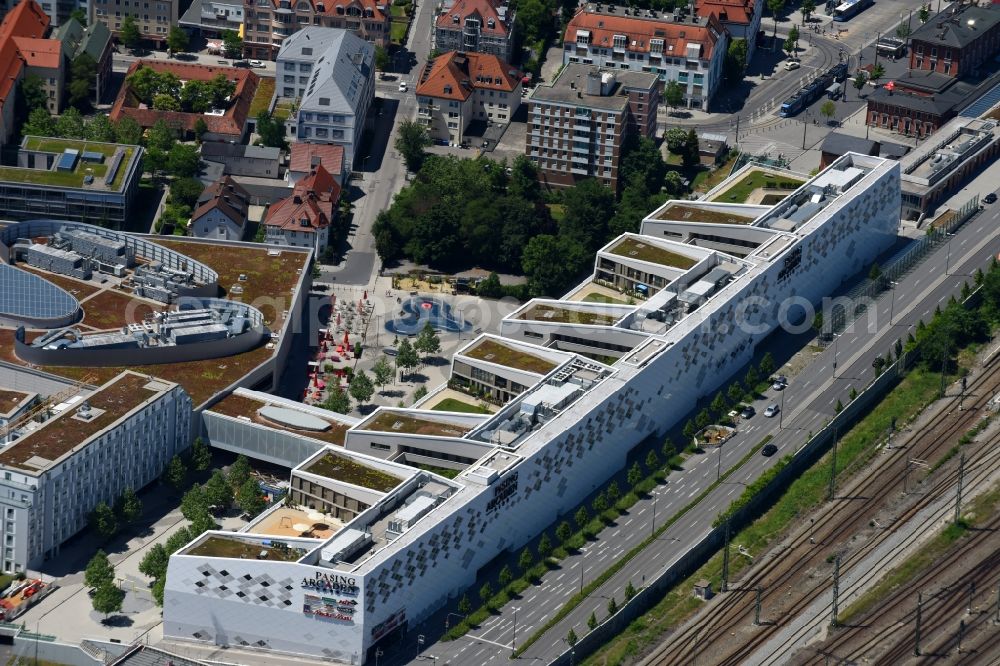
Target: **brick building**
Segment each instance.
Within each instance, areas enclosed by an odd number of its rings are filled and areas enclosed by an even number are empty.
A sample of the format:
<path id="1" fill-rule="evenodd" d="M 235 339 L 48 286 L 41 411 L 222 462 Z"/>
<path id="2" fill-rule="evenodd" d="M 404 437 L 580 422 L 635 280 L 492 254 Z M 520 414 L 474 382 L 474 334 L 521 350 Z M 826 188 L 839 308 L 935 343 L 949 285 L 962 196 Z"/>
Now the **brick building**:
<path id="1" fill-rule="evenodd" d="M 995 5 L 980 6 L 974 5 L 953 5 L 951 11 L 933 18 L 913 31 L 911 38 L 909 66 L 911 70 L 921 70 L 935 72 L 956 78 L 975 74 L 982 64 L 994 58 L 1000 48 L 1000 9 Z"/>

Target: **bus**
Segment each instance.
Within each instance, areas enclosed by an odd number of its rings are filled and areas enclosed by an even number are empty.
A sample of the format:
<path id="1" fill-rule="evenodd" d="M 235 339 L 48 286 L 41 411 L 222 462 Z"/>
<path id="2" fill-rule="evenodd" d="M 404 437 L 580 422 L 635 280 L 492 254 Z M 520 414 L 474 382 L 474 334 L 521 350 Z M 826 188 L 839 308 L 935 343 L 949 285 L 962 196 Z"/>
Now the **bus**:
<path id="1" fill-rule="evenodd" d="M 840 22 L 848 21 L 856 15 L 874 4 L 873 0 L 847 0 L 835 8 L 833 17 L 833 21 Z"/>

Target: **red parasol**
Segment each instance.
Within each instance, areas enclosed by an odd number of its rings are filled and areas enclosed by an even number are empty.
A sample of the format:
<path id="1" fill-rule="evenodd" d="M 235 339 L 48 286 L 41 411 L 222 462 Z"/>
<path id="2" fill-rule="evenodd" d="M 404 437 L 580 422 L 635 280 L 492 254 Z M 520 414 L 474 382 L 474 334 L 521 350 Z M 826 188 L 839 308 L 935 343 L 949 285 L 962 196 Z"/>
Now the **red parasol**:
<path id="1" fill-rule="evenodd" d="M 346 348 L 350 346 L 349 336 L 349 333 L 345 330 L 343 342 Z"/>
<path id="2" fill-rule="evenodd" d="M 364 291 L 363 300 L 367 301 L 367 292 L 366 290 Z"/>

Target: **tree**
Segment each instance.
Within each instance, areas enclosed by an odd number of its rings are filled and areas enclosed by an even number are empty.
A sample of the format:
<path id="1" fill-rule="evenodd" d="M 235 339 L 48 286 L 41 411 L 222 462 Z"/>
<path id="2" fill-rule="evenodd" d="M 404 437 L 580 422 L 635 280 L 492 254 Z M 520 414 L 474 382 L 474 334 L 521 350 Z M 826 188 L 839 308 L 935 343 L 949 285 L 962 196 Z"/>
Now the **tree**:
<path id="1" fill-rule="evenodd" d="M 169 556 L 163 544 L 157 543 L 150 548 L 143 557 L 139 565 L 139 572 L 149 577 L 156 579 L 165 576 L 167 569 L 169 560 Z"/>
<path id="2" fill-rule="evenodd" d="M 878 281 L 882 275 L 882 271 L 877 262 L 872 264 L 869 271 L 868 278 L 873 282 Z"/>
<path id="3" fill-rule="evenodd" d="M 508 178 L 507 187 L 507 193 L 516 199 L 531 202 L 539 201 L 541 197 L 541 188 L 538 178 L 537 166 L 526 155 L 518 154 L 510 165 L 511 172 Z"/>
<path id="4" fill-rule="evenodd" d="M 866 75 L 863 71 L 859 70 L 855 75 L 852 82 L 853 87 L 858 91 L 859 96 L 864 88 L 867 81 Z"/>
<path id="5" fill-rule="evenodd" d="M 256 132 L 260 137 L 263 145 L 270 147 L 284 148 L 288 146 L 285 138 L 285 128 L 282 121 L 273 117 L 268 111 L 262 111 L 257 115 Z"/>
<path id="6" fill-rule="evenodd" d="M 221 470 L 215 470 L 203 487 L 204 496 L 209 506 L 221 507 L 225 511 L 230 507 L 234 499 L 234 495 L 232 487 Z"/>
<path id="7" fill-rule="evenodd" d="M 113 510 L 106 502 L 100 502 L 90 514 L 90 525 L 102 538 L 107 539 L 114 535 L 118 529 L 118 522 Z"/>
<path id="8" fill-rule="evenodd" d="M 630 487 L 634 488 L 643 478 L 643 474 L 638 462 L 634 462 L 632 466 L 629 469 L 627 473 L 626 479 Z"/>
<path id="9" fill-rule="evenodd" d="M 518 566 L 522 573 L 523 574 L 527 572 L 534 564 L 534 559 L 530 550 L 526 546 L 520 554 L 518 561 Z"/>
<path id="10" fill-rule="evenodd" d="M 172 26 L 167 38 L 167 45 L 171 53 L 180 53 L 188 51 L 189 39 L 187 32 L 178 26 Z"/>
<path id="11" fill-rule="evenodd" d="M 537 546 L 537 551 L 539 559 L 544 561 L 546 559 L 552 554 L 552 544 L 548 534 L 543 532 L 541 537 Z"/>
<path id="12" fill-rule="evenodd" d="M 570 647 L 574 647 L 578 640 L 578 638 L 574 630 L 571 628 L 568 633 L 566 638 L 566 642 Z"/>
<path id="13" fill-rule="evenodd" d="M 897 27 L 895 32 L 897 37 L 905 40 L 911 33 L 911 29 L 908 21 L 902 21 Z"/>
<path id="14" fill-rule="evenodd" d="M 581 505 L 575 513 L 574 517 L 574 521 L 578 528 L 582 528 L 589 522 L 590 518 L 589 513 L 586 508 L 587 507 Z"/>
<path id="15" fill-rule="evenodd" d="M 624 591 L 625 595 L 626 602 L 632 599 L 636 595 L 636 590 L 631 581 L 629 580 Z"/>
<path id="16" fill-rule="evenodd" d="M 836 106 L 832 100 L 827 100 L 820 106 L 820 112 L 828 121 L 832 120 L 836 113 Z"/>
<path id="17" fill-rule="evenodd" d="M 323 408 L 337 413 L 346 414 L 351 411 L 351 403 L 348 394 L 338 385 L 328 392 L 327 398 L 323 404 Z"/>
<path id="18" fill-rule="evenodd" d="M 774 23 L 773 40 L 776 40 L 777 19 L 779 14 L 783 9 L 785 4 L 785 0 L 767 0 L 767 6 L 771 11 Z"/>
<path id="19" fill-rule="evenodd" d="M 500 571 L 498 575 L 498 581 L 501 588 L 505 588 L 511 583 L 513 579 L 513 575 L 508 565 L 504 565 Z"/>
<path id="20" fill-rule="evenodd" d="M 151 593 L 156 604 L 162 607 L 163 604 L 166 577 L 165 575 L 156 579 L 151 586 Z"/>
<path id="21" fill-rule="evenodd" d="M 611 616 L 615 614 L 618 609 L 617 603 L 614 597 L 611 597 L 608 602 L 607 607 L 608 615 Z"/>
<path id="22" fill-rule="evenodd" d="M 163 119 L 159 119 L 149 129 L 146 135 L 146 146 L 150 149 L 157 149 L 167 153 L 172 149 L 176 142 L 176 135 L 173 129 L 171 129 Z M 146 70 L 139 70 L 140 73 Z"/>
<path id="23" fill-rule="evenodd" d="M 564 520 L 556 528 L 555 534 L 561 545 L 564 545 L 572 535 L 572 529 L 568 522 Z"/>
<path id="24" fill-rule="evenodd" d="M 730 41 L 724 62 L 724 66 L 725 78 L 731 83 L 737 83 L 742 80 L 747 63 L 748 49 L 748 44 L 746 39 L 735 38 Z"/>
<path id="25" fill-rule="evenodd" d="M 388 357 L 383 354 L 377 360 L 372 369 L 374 381 L 381 389 L 387 384 L 393 380 L 395 374 L 391 363 L 389 362 Z"/>
<path id="26" fill-rule="evenodd" d="M 838 399 L 835 405 L 835 413 L 839 414 L 843 409 L 843 405 L 840 399 Z"/>
<path id="27" fill-rule="evenodd" d="M 612 480 L 607 489 L 606 494 L 609 506 L 613 506 L 620 499 L 621 495 L 617 480 Z"/>
<path id="28" fill-rule="evenodd" d="M 202 142 L 205 134 L 208 130 L 207 124 L 202 117 L 197 118 L 194 126 L 193 131 L 198 142 Z"/>
<path id="29" fill-rule="evenodd" d="M 769 378 L 776 369 L 774 358 L 771 352 L 766 352 L 761 359 L 758 368 L 761 375 L 766 378 Z"/>
<path id="30" fill-rule="evenodd" d="M 78 7 L 70 13 L 70 17 L 78 22 L 82 27 L 86 28 L 88 24 L 86 11 L 83 9 Z"/>
<path id="31" fill-rule="evenodd" d="M 142 36 L 134 17 L 127 15 L 123 18 L 119 32 L 119 39 L 128 49 L 133 50 L 138 46 L 142 38 Z"/>
<path id="32" fill-rule="evenodd" d="M 720 391 L 717 393 L 710 404 L 709 408 L 714 414 L 720 416 L 725 413 L 727 406 L 725 399 Z"/>
<path id="33" fill-rule="evenodd" d="M 390 65 L 390 58 L 387 50 L 382 46 L 376 46 L 375 49 L 374 61 L 375 67 L 378 71 L 385 72 Z"/>
<path id="34" fill-rule="evenodd" d="M 704 428 L 710 424 L 712 420 L 711 415 L 707 408 L 703 408 L 695 417 L 695 423 L 696 427 L 700 430 Z"/>
<path id="35" fill-rule="evenodd" d="M 415 350 L 427 356 L 438 353 L 441 349 L 440 344 L 440 340 L 433 326 L 428 321 L 424 326 L 419 334 L 417 339 L 413 346 Z"/>
<path id="36" fill-rule="evenodd" d="M 254 517 L 261 513 L 266 507 L 266 503 L 259 485 L 255 479 L 249 478 L 239 487 L 236 493 L 236 501 L 239 507 L 243 512 L 251 517 Z"/>
<path id="37" fill-rule="evenodd" d="M 236 31 L 229 30 L 223 31 L 223 50 L 226 58 L 234 59 L 242 57 L 244 48 L 243 40 Z"/>
<path id="38" fill-rule="evenodd" d="M 173 146 L 168 153 L 167 164 L 167 169 L 173 176 L 180 177 L 192 177 L 198 174 L 201 168 L 201 162 L 198 147 L 193 145 L 177 143 Z"/>
<path id="39" fill-rule="evenodd" d="M 492 586 L 487 580 L 482 586 L 479 591 L 479 597 L 481 601 L 484 605 L 488 605 L 493 595 Z"/>
<path id="40" fill-rule="evenodd" d="M 457 609 L 460 615 L 467 616 L 471 612 L 472 608 L 468 596 L 463 594 L 459 601 L 457 605 Z"/>
<path id="41" fill-rule="evenodd" d="M 164 478 L 169 485 L 172 486 L 175 491 L 179 492 L 184 486 L 186 482 L 188 471 L 186 465 L 179 455 L 175 454 L 170 461 L 164 474 Z"/>
<path id="42" fill-rule="evenodd" d="M 94 610 L 106 616 L 120 611 L 125 596 L 125 592 L 116 586 L 112 581 L 108 581 L 95 589 L 92 598 L 92 606 Z"/>
<path id="43" fill-rule="evenodd" d="M 670 153 L 681 155 L 683 154 L 687 137 L 687 132 L 678 126 L 667 130 L 664 137 L 668 149 Z"/>
<path id="44" fill-rule="evenodd" d="M 397 349 L 396 362 L 397 367 L 401 368 L 406 373 L 419 365 L 420 361 L 418 354 L 409 340 L 404 338 Z"/>
<path id="45" fill-rule="evenodd" d="M 169 190 L 172 202 L 194 207 L 205 188 L 199 179 L 187 177 L 177 179 L 171 182 Z M 211 463 L 211 453 L 199 437 L 195 441 L 192 447 L 192 459 L 203 456 L 200 460 L 205 466 L 194 465 L 198 471 L 205 471 Z"/>
<path id="46" fill-rule="evenodd" d="M 813 14 L 816 8 L 814 0 L 803 0 L 800 6 L 800 10 L 803 16 L 803 22 L 808 23 L 811 15 Z"/>
<path id="47" fill-rule="evenodd" d="M 591 630 L 595 629 L 598 624 L 598 621 L 596 617 L 596 613 L 592 612 L 587 621 L 588 628 Z"/>
<path id="48" fill-rule="evenodd" d="M 922 25 L 930 19 L 930 10 L 928 5 L 924 4 L 920 8 L 918 12 L 918 19 Z"/>
<path id="49" fill-rule="evenodd" d="M 141 518 L 143 510 L 143 504 L 135 492 L 131 487 L 126 487 L 121 496 L 116 503 L 115 512 L 123 524 L 130 524 L 135 522 Z"/>
<path id="50" fill-rule="evenodd" d="M 677 81 L 667 81 L 664 88 L 663 100 L 670 108 L 672 113 L 683 104 L 685 91 L 683 86 Z"/>
<path id="51" fill-rule="evenodd" d="M 212 461 L 212 456 L 209 448 L 199 435 L 192 444 L 190 457 L 192 466 L 195 471 L 202 472 L 206 471 L 210 468 Z M 174 189 L 171 185 L 171 196 L 174 196 Z"/>
<path id="52" fill-rule="evenodd" d="M 39 107 L 32 110 L 29 115 L 27 120 L 22 127 L 22 134 L 26 136 L 41 136 L 46 137 L 55 135 L 55 119 L 51 117 L 48 111 L 44 108 Z"/>
<path id="53" fill-rule="evenodd" d="M 424 126 L 414 121 L 404 121 L 399 125 L 397 137 L 393 146 L 402 156 L 408 171 L 416 173 L 420 170 L 426 157 L 425 148 L 431 146 L 432 142 Z"/>
<path id="54" fill-rule="evenodd" d="M 596 514 L 601 514 L 608 509 L 608 501 L 604 492 L 599 492 L 592 501 L 592 508 Z"/>
<path id="55" fill-rule="evenodd" d="M 885 70 L 881 63 L 876 63 L 872 68 L 869 73 L 869 77 L 873 84 L 873 85 L 877 85 L 878 81 L 885 76 Z"/>
<path id="56" fill-rule="evenodd" d="M 197 516 L 208 512 L 210 503 L 206 496 L 202 487 L 198 485 L 194 485 L 183 495 L 180 506 L 182 515 L 189 521 L 194 521 Z"/>
<path id="57" fill-rule="evenodd" d="M 734 382 L 727 388 L 727 395 L 731 403 L 736 404 L 741 402 L 744 393 L 738 382 Z"/>
<path id="58" fill-rule="evenodd" d="M 116 128 L 107 115 L 103 114 L 96 114 L 90 121 L 86 123 L 86 138 L 89 140 L 113 143 L 117 141 Z"/>
<path id="59" fill-rule="evenodd" d="M 38 75 L 30 74 L 24 77 L 20 83 L 20 93 L 25 109 L 29 114 L 37 109 L 45 110 L 48 115 L 48 97 L 44 89 L 44 82 Z"/>
<path id="60" fill-rule="evenodd" d="M 793 56 L 796 50 L 796 45 L 795 40 L 790 33 L 789 36 L 783 41 L 782 48 L 790 57 Z M 791 30 L 795 30 L 794 26 Z"/>
<path id="61" fill-rule="evenodd" d="M 190 534 L 197 536 L 203 534 L 204 532 L 217 529 L 218 525 L 212 515 L 206 509 L 196 515 L 192 520 L 189 529 Z"/>
<path id="62" fill-rule="evenodd" d="M 349 385 L 349 393 L 356 401 L 363 404 L 369 401 L 374 393 L 374 387 L 372 381 L 364 371 L 360 371 L 354 375 Z"/>
<path id="63" fill-rule="evenodd" d="M 85 138 L 86 134 L 85 124 L 82 115 L 76 108 L 70 107 L 57 117 L 55 123 L 55 131 L 58 136 L 66 138 L 81 139 Z"/>
<path id="64" fill-rule="evenodd" d="M 645 464 L 648 470 L 653 471 L 657 470 L 660 466 L 660 462 L 659 457 L 654 450 L 650 450 L 647 455 L 645 460 Z"/>
<path id="65" fill-rule="evenodd" d="M 556 235 L 540 234 L 533 237 L 527 242 L 522 255 L 522 269 L 529 279 L 529 291 L 532 296 L 554 296 L 564 292 L 566 287 L 575 280 L 587 265 L 587 250 L 571 233 Z M 611 217 L 609 212 L 607 219 Z"/>
<path id="66" fill-rule="evenodd" d="M 240 455 L 228 469 L 227 479 L 231 487 L 235 489 L 240 488 L 246 481 L 252 477 L 252 470 L 249 461 L 245 455 Z"/>
<path id="67" fill-rule="evenodd" d="M 748 391 L 755 391 L 758 383 L 761 381 L 760 377 L 756 369 L 752 367 L 748 368 L 748 369 L 744 379 L 744 383 Z"/>
<path id="68" fill-rule="evenodd" d="M 84 583 L 87 588 L 95 589 L 106 583 L 110 583 L 114 581 L 114 569 L 110 562 L 106 553 L 102 550 L 98 550 L 86 566 L 84 574 Z"/>
<path id="69" fill-rule="evenodd" d="M 699 151 L 700 149 L 698 136 L 694 128 L 690 128 L 686 135 L 683 154 L 684 165 L 690 167 L 699 162 Z"/>
<path id="70" fill-rule="evenodd" d="M 698 431 L 698 427 L 697 427 L 692 419 L 688 419 L 683 428 L 682 433 L 684 435 L 685 439 L 690 441 Z"/>
<path id="71" fill-rule="evenodd" d="M 138 145 L 142 142 L 143 134 L 143 128 L 132 118 L 124 115 L 115 125 L 115 141 L 127 145 Z"/>
<path id="72" fill-rule="evenodd" d="M 172 534 L 168 538 L 164 547 L 168 556 L 176 552 L 190 542 L 195 535 L 192 535 L 188 527 L 185 526 Z"/>

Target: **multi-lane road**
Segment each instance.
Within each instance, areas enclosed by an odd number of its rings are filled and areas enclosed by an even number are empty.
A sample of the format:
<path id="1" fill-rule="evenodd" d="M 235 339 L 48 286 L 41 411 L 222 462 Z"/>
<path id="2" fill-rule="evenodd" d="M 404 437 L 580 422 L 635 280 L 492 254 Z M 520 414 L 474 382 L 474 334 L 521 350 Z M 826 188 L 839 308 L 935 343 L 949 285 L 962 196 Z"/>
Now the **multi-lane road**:
<path id="1" fill-rule="evenodd" d="M 922 319 L 928 321 L 937 305 L 945 303 L 977 269 L 1000 251 L 1000 238 L 994 232 L 1000 222 L 999 208 L 987 208 L 898 282 L 894 292 L 885 292 L 873 307 L 876 326 L 870 331 L 867 318 L 858 321 L 795 377 L 782 395 L 773 392 L 756 403 L 757 412 L 721 450 L 721 468 L 724 473 L 769 433 L 780 452 L 774 457 L 755 456 L 657 539 L 534 644 L 521 657 L 546 664 L 567 649 L 564 640 L 571 627 L 579 636 L 587 632 L 586 622 L 592 612 L 603 619 L 610 596 L 622 602 L 624 588 L 630 580 L 637 587 L 677 559 L 688 544 L 695 543 L 709 531 L 714 517 L 742 492 L 744 487 L 783 455 L 796 451 L 804 442 L 809 431 L 816 431 L 834 414 L 837 400 L 847 402 L 851 387 L 861 389 L 873 379 L 872 359 L 887 352 L 897 338 L 905 339 L 907 332 Z M 584 584 L 592 580 L 651 533 L 655 513 L 657 524 L 672 516 L 715 481 L 719 466 L 719 454 L 713 452 L 693 457 L 650 496 L 644 499 L 582 551 L 562 561 L 560 567 L 465 637 L 448 643 L 436 642 L 444 628 L 447 608 L 410 630 L 410 639 L 387 650 L 380 663 L 388 664 L 432 660 L 447 664 L 479 665 L 508 659 L 515 633 L 513 608 L 518 608 L 516 633 L 522 641 L 546 622 Z M 784 416 L 779 420 L 762 417 L 764 405 L 783 401 Z M 417 655 L 416 635 L 425 636 L 423 651 Z M 838 356 L 836 378 L 833 369 L 835 352 Z"/>

